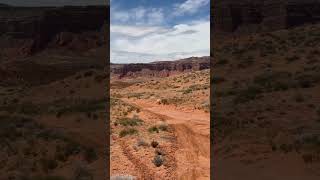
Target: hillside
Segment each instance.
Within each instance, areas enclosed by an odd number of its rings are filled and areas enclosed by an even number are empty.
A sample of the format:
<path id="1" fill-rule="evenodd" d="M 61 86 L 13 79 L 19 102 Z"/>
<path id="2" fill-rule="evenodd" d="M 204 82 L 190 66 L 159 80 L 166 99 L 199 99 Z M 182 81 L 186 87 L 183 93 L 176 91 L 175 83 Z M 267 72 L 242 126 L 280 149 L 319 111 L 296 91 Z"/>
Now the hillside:
<path id="1" fill-rule="evenodd" d="M 206 179 L 210 178 L 210 163 L 209 116 L 209 69 L 182 72 L 165 77 L 141 75 L 137 78 L 125 77 L 118 79 L 112 79 L 110 84 L 111 92 L 111 174 L 114 178 L 129 175 L 141 179 Z"/>
<path id="2" fill-rule="evenodd" d="M 214 55 L 211 85 L 213 98 L 212 109 L 212 127 L 213 157 L 217 157 L 214 162 L 215 178 L 220 179 L 281 179 L 319 179 L 319 150 L 320 146 L 319 125 L 319 81 L 320 35 L 320 24 L 307 24 L 297 27 L 261 33 L 256 33 L 248 35 L 236 36 L 232 38 L 220 36 L 215 42 L 213 48 Z"/>
<path id="3" fill-rule="evenodd" d="M 103 28 L 108 24 L 108 10 L 106 6 L 98 6 L 78 7 L 74 6 L 66 7 L 8 7 L 0 7 L 0 36 L 1 57 L 22 57 L 34 54 L 50 47 L 59 48 L 59 47 L 80 52 L 106 44 L 108 35 Z"/>
<path id="4" fill-rule="evenodd" d="M 232 33 L 239 34 L 247 34 L 272 31 L 295 27 L 303 25 L 307 23 L 313 23 L 320 22 L 320 0 L 280 0 L 282 1 L 274 0 L 225 0 L 223 1 L 216 1 L 212 7 L 212 11 L 214 15 L 214 24 L 215 37 L 218 34 Z"/>
<path id="5" fill-rule="evenodd" d="M 71 7 L 1 7 L 0 12 L 1 16 L 0 21 L 0 61 L 1 67 L 2 85 L 10 84 L 11 85 L 23 84 L 32 85 L 38 85 L 67 77 L 81 71 L 93 68 L 103 70 L 107 63 L 105 60 L 107 56 L 108 42 L 108 32 L 107 28 L 109 12 L 107 7 L 101 6 L 77 7 L 73 6 Z"/>
<path id="6" fill-rule="evenodd" d="M 57 8 L 47 7 L 6 7 L 0 6 L 0 13 L 0 105 L 1 140 L 0 147 L 1 160 L 0 173 L 0 179 L 105 179 L 105 145 L 107 141 L 105 125 L 107 97 L 105 93 L 109 79 L 105 71 L 108 47 L 108 31 L 105 27 L 109 18 L 109 7 L 61 7 Z"/>

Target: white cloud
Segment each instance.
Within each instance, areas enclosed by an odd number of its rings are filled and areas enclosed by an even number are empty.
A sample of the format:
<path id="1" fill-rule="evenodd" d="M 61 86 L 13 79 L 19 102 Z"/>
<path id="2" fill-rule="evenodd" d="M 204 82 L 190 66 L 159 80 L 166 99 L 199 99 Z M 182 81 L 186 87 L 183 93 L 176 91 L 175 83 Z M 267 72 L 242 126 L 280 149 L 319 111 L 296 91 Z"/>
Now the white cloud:
<path id="1" fill-rule="evenodd" d="M 191 56 L 209 56 L 210 42 L 210 21 L 198 21 L 187 24 L 180 24 L 166 29 L 154 26 L 146 27 L 124 26 L 111 26 L 111 62 L 137 62 L 142 60 L 146 62 L 153 60 L 166 60 L 183 58 Z M 131 38 L 138 36 L 140 38 Z"/>
<path id="2" fill-rule="evenodd" d="M 152 8 L 148 15 L 147 14 L 148 21 L 147 19 L 149 25 L 154 24 L 162 24 L 164 20 L 164 17 L 163 10 L 161 9 Z"/>
<path id="3" fill-rule="evenodd" d="M 202 9 L 200 8 L 210 3 L 210 1 L 208 0 L 188 0 L 181 4 L 177 4 L 175 8 L 175 12 L 172 14 L 177 16 L 187 14 L 193 14 L 197 12 Z"/>
<path id="4" fill-rule="evenodd" d="M 164 14 L 162 9 L 160 8 L 154 8 L 136 7 L 138 8 L 133 8 L 125 11 L 117 9 L 118 8 L 112 8 L 111 13 L 111 19 L 113 22 L 122 23 L 122 24 L 127 23 L 139 25 L 158 25 L 163 23 L 164 21 Z"/>
<path id="5" fill-rule="evenodd" d="M 110 28 L 110 30 L 113 35 L 117 35 L 118 34 L 124 37 L 138 37 L 147 35 L 147 34 L 164 32 L 167 31 L 167 30 L 161 27 L 153 26 L 138 26 L 120 25 L 111 25 Z"/>
<path id="6" fill-rule="evenodd" d="M 144 18 L 145 15 L 147 10 L 145 8 L 139 7 L 134 9 L 133 8 L 134 15 L 136 19 L 140 19 Z"/>
<path id="7" fill-rule="evenodd" d="M 127 22 L 130 18 L 130 16 L 128 12 L 120 11 L 115 11 L 111 13 L 111 18 L 116 21 L 121 22 Z"/>
<path id="8" fill-rule="evenodd" d="M 201 21 L 191 21 L 196 18 L 191 17 L 183 18 L 183 20 L 177 19 L 173 16 L 193 15 L 202 10 L 200 9 L 211 2 L 208 0 L 186 0 L 180 4 L 175 4 L 168 9 L 166 9 L 159 7 L 146 7 L 140 6 L 130 9 L 121 9 L 121 7 L 116 4 L 111 6 L 111 48 L 111 62 L 116 63 L 123 63 L 146 62 L 164 60 L 172 60 L 190 57 L 191 56 L 210 56 L 210 23 L 209 18 L 203 16 Z"/>
<path id="9" fill-rule="evenodd" d="M 185 52 L 166 54 L 153 54 L 141 53 L 122 51 L 111 51 L 111 59 L 116 59 L 116 61 L 110 61 L 113 63 L 146 63 L 158 61 L 166 61 L 177 60 L 192 57 L 198 57 L 209 56 L 209 50 L 202 50 L 204 51 L 190 52 Z"/>

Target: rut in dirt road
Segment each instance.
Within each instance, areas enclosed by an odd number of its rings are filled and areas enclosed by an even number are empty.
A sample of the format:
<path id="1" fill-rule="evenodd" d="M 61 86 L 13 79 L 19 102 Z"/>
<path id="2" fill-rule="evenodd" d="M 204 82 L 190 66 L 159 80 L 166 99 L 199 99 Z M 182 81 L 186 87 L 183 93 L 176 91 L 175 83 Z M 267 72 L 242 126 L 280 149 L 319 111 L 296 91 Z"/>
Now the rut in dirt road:
<path id="1" fill-rule="evenodd" d="M 166 121 L 170 126 L 174 128 L 174 133 L 176 137 L 177 141 L 177 150 L 174 155 L 177 162 L 177 169 L 178 179 L 188 180 L 201 179 L 210 179 L 210 120 L 208 114 L 199 114 L 191 112 L 185 112 L 177 110 L 165 109 L 167 107 L 149 104 L 142 102 L 134 102 L 126 101 L 129 103 L 139 107 L 143 111 L 156 115 L 160 118 Z"/>
<path id="2" fill-rule="evenodd" d="M 139 178 L 143 179 L 154 180 L 154 172 L 153 172 L 137 158 L 131 153 L 130 149 L 127 144 L 123 143 L 121 143 L 121 146 L 124 154 L 132 163 L 136 165 L 135 168 L 139 173 L 140 177 Z"/>

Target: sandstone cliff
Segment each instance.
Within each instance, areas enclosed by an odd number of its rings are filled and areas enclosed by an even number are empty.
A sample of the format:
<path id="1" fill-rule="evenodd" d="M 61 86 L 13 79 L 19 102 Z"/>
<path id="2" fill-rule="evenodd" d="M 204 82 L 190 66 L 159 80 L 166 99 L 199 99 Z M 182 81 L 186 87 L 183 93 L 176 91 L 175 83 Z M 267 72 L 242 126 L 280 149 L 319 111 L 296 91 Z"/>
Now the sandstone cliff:
<path id="1" fill-rule="evenodd" d="M 33 85 L 42 84 L 61 79 L 74 74 L 80 71 L 91 69 L 103 69 L 106 64 L 108 58 L 109 16 L 109 7 L 105 6 L 65 7 L 17 7 L 0 5 L 0 80 L 0 85 L 16 84 L 20 84 L 24 83 Z"/>
<path id="2" fill-rule="evenodd" d="M 103 29 L 104 25 L 108 24 L 109 16 L 109 9 L 105 6 L 69 7 L 22 7 L 0 6 L 0 47 L 1 49 L 0 56 L 27 56 L 38 52 L 48 48 L 59 48 L 61 47 L 81 52 L 82 51 L 101 46 L 105 44 L 107 35 Z"/>
<path id="3" fill-rule="evenodd" d="M 112 64 L 111 67 L 111 72 L 112 76 L 119 78 L 127 77 L 148 76 L 164 77 L 167 76 L 177 73 L 189 71 L 194 70 L 196 71 L 210 68 L 210 58 L 208 57 L 193 57 L 189 58 L 175 61 L 164 61 L 149 63 L 127 64 Z"/>
<path id="4" fill-rule="evenodd" d="M 216 33 L 247 33 L 262 32 L 288 28 L 310 23 L 320 22 L 320 0 L 224 0 L 226 1 L 216 0 L 212 8 L 214 16 L 214 29 Z"/>

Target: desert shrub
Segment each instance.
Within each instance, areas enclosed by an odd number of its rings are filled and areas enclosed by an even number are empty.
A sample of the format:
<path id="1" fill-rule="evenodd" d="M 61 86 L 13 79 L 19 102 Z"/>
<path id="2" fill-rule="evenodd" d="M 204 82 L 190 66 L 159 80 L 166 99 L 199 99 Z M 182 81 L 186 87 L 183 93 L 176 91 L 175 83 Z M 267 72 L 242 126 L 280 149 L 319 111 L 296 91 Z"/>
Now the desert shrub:
<path id="1" fill-rule="evenodd" d="M 164 160 L 164 159 L 162 155 L 155 155 L 154 160 L 153 158 L 153 163 L 158 167 L 159 167 L 163 164 Z"/>
<path id="2" fill-rule="evenodd" d="M 151 145 L 154 149 L 155 148 L 160 144 L 158 142 L 153 140 L 151 143 Z"/>
<path id="3" fill-rule="evenodd" d="M 162 149 L 157 148 L 156 150 L 155 148 L 155 154 L 158 155 L 165 155 L 164 151 L 160 150 Z"/>
<path id="4" fill-rule="evenodd" d="M 162 122 L 159 126 L 158 128 L 162 131 L 167 131 L 168 129 L 168 125 L 164 122 Z"/>
<path id="5" fill-rule="evenodd" d="M 295 86 L 295 82 L 291 79 L 291 74 L 287 72 L 266 72 L 254 77 L 254 84 L 261 87 L 266 91 L 277 91 L 286 90 L 290 88 L 291 87 Z"/>
<path id="6" fill-rule="evenodd" d="M 143 122 L 142 120 L 137 117 L 132 117 L 134 118 L 122 118 L 117 121 L 120 125 L 125 126 L 137 126 L 142 124 Z"/>
<path id="7" fill-rule="evenodd" d="M 141 99 L 144 95 L 144 93 L 132 93 L 128 95 L 128 98 L 134 98 Z"/>
<path id="8" fill-rule="evenodd" d="M 168 105 L 169 103 L 168 99 L 161 99 L 160 103 L 164 105 Z"/>
<path id="9" fill-rule="evenodd" d="M 192 93 L 192 89 L 190 88 L 183 90 L 183 94 L 187 94 Z"/>
<path id="10" fill-rule="evenodd" d="M 64 114 L 78 112 L 85 113 L 89 113 L 94 112 L 98 110 L 104 110 L 105 108 L 105 100 L 84 100 L 72 102 L 69 104 L 65 104 L 67 100 L 66 99 L 62 99 L 55 102 L 56 110 L 55 109 L 58 118 L 58 113 L 60 116 Z"/>
<path id="11" fill-rule="evenodd" d="M 248 102 L 249 101 L 256 99 L 258 95 L 262 93 L 262 92 L 261 88 L 260 88 L 256 86 L 249 86 L 245 89 L 240 91 L 236 96 L 234 100 L 234 102 L 235 104 Z"/>
<path id="12" fill-rule="evenodd" d="M 186 100 L 184 98 L 174 97 L 172 98 L 166 99 L 162 99 L 160 102 L 160 104 L 167 105 L 171 104 L 176 105 L 180 104 Z"/>
<path id="13" fill-rule="evenodd" d="M 124 137 L 128 135 L 133 135 L 138 133 L 138 131 L 136 129 L 132 128 L 127 128 L 129 129 L 124 129 L 120 131 L 119 135 L 120 137 Z"/>
<path id="14" fill-rule="evenodd" d="M 159 133 L 159 130 L 157 126 L 153 126 L 151 127 L 147 130 L 151 133 L 155 133 L 153 132 Z"/>
<path id="15" fill-rule="evenodd" d="M 137 142 L 137 146 L 143 146 L 147 147 L 150 145 L 143 139 L 138 139 Z"/>

